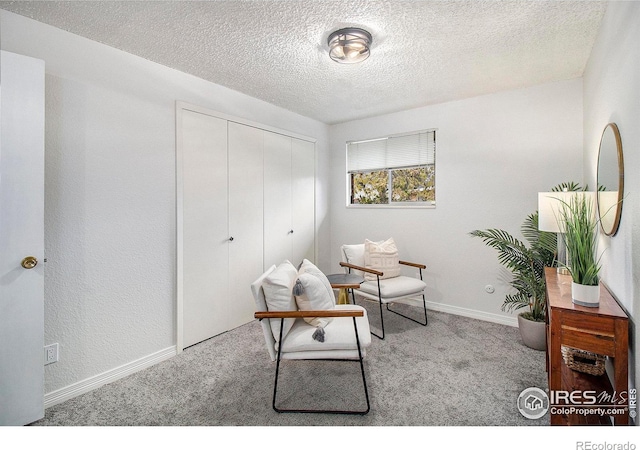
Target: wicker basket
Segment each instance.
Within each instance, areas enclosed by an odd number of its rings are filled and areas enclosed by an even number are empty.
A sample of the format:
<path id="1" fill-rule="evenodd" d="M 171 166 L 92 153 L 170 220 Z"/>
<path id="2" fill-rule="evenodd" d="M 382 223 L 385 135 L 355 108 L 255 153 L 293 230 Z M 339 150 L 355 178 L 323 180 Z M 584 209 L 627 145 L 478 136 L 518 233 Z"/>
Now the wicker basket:
<path id="1" fill-rule="evenodd" d="M 573 370 L 597 376 L 602 376 L 605 372 L 605 356 L 569 347 L 563 346 L 561 349 L 563 358 L 568 367 Z"/>

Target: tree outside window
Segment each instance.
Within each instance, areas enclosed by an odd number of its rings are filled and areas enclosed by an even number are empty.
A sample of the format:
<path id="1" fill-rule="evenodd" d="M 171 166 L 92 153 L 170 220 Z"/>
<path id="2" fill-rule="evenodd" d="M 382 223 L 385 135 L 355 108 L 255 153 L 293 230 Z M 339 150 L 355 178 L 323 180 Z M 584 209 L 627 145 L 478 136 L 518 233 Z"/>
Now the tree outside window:
<path id="1" fill-rule="evenodd" d="M 349 174 L 350 205 L 435 205 L 435 130 L 430 131 L 367 141 L 352 142 L 347 145 L 347 154 Z"/>

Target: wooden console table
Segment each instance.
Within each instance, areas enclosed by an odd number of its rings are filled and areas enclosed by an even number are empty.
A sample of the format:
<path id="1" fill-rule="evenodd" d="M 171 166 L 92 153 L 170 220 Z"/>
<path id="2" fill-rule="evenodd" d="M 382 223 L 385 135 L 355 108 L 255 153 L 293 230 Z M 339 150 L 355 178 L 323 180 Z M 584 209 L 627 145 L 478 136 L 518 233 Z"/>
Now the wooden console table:
<path id="1" fill-rule="evenodd" d="M 573 392 L 575 401 L 568 403 L 563 395 L 561 403 L 552 395 L 550 405 L 551 425 L 589 425 L 604 424 L 611 425 L 611 416 L 615 425 L 627 425 L 629 420 L 628 383 L 628 316 L 605 286 L 601 284 L 599 307 L 585 307 L 573 304 L 571 293 L 571 276 L 558 274 L 555 268 L 546 268 L 545 273 L 547 300 L 547 365 L 549 392 L 554 395 L 560 391 Z M 565 365 L 561 351 L 562 346 L 572 347 L 612 358 L 613 364 L 612 382 L 606 373 L 600 377 L 575 371 Z M 612 401 L 604 402 L 600 396 L 596 404 L 605 407 L 615 404 L 616 408 L 624 409 L 623 413 L 604 417 L 599 414 L 584 415 L 561 407 L 592 408 L 593 396 L 604 395 L 602 391 L 613 397 Z M 590 398 L 580 398 L 580 392 L 591 391 Z"/>

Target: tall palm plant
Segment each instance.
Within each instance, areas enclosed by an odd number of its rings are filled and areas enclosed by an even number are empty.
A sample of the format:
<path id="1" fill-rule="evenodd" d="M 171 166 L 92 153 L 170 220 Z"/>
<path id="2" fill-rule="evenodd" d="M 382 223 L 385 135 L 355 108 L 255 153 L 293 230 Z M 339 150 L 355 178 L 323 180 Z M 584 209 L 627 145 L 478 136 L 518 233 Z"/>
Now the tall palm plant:
<path id="1" fill-rule="evenodd" d="M 546 304 L 546 295 L 544 275 L 544 267 L 557 267 L 557 234 L 538 230 L 539 213 L 537 211 L 527 217 L 521 227 L 521 232 L 527 243 L 516 238 L 506 231 L 497 229 L 475 230 L 469 233 L 473 236 L 481 238 L 487 245 L 497 250 L 499 262 L 512 272 L 513 276 L 510 285 L 515 289 L 516 293 L 507 295 L 501 309 L 508 312 L 528 307 L 529 310 L 522 314 L 524 318 L 535 321 L 543 322 L 545 318 Z M 583 191 L 587 189 L 574 182 L 563 182 L 552 188 L 552 192 L 573 191 Z"/>
<path id="2" fill-rule="evenodd" d="M 521 231 L 529 245 L 503 230 L 495 229 L 477 230 L 472 231 L 469 235 L 481 238 L 484 243 L 498 251 L 498 259 L 500 263 L 510 270 L 513 276 L 510 285 L 515 289 L 516 293 L 507 295 L 501 309 L 509 312 L 528 307 L 528 311 L 523 314 L 524 318 L 540 322 L 544 321 L 546 305 L 544 274 L 544 268 L 556 266 L 557 235 L 553 233 L 538 230 L 538 211 L 527 216 L 522 225 Z"/>

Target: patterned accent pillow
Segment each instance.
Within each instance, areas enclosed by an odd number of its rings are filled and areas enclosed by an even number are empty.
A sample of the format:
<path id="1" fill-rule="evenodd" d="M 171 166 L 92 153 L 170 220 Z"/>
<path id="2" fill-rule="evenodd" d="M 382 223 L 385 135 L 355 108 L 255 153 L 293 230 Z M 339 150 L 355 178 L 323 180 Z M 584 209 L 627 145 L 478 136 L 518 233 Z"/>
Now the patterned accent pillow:
<path id="1" fill-rule="evenodd" d="M 401 272 L 397 247 L 393 238 L 389 238 L 388 240 L 376 242 L 365 239 L 365 256 L 364 254 L 365 267 L 382 272 L 381 279 L 391 278 L 399 276 Z M 365 280 L 374 281 L 378 278 L 374 274 L 364 273 Z"/>

